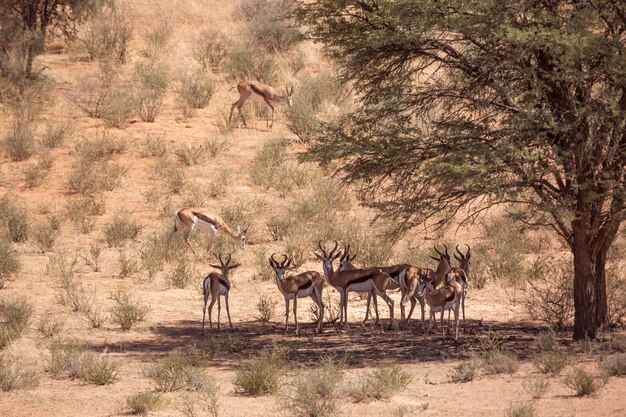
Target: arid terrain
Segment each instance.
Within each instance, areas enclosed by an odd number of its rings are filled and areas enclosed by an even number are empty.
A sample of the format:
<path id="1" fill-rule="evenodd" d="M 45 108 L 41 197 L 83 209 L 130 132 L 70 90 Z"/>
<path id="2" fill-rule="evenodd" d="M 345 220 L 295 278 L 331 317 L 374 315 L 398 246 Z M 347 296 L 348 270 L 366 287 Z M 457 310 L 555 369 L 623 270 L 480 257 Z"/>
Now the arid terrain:
<path id="1" fill-rule="evenodd" d="M 596 342 L 573 343 L 568 329 L 550 333 L 545 321 L 529 315 L 528 298 L 534 293 L 525 280 L 538 259 L 545 260 L 544 285 L 556 281 L 560 265 L 571 263 L 562 244 L 546 232 L 519 230 L 505 217 L 505 210 L 493 209 L 472 224 L 435 231 L 412 230 L 393 244 L 383 236 L 385 222 L 369 223 L 375 214 L 359 205 L 356 194 L 332 178 L 333 168 L 297 162 L 296 154 L 306 148 L 304 136 L 295 135 L 283 103 L 276 105 L 274 127 L 267 129 L 263 103 L 246 103 L 248 128 L 227 122 L 230 106 L 236 99 L 237 68 L 249 61 L 232 59 L 233 54 L 272 57 L 271 80 L 277 91 L 293 84 L 295 107 L 301 91 L 321 102 L 303 117 L 331 118 L 351 103 L 350 90 L 336 91 L 331 65 L 317 46 L 305 40 L 271 51 L 256 42 L 250 28 L 256 22 L 243 12 L 239 1 L 199 0 L 139 1 L 118 1 L 132 32 L 124 63 L 113 62 L 113 85 L 123 92 L 151 88 L 162 93 L 162 106 L 153 122 L 145 122 L 134 110 L 117 123 L 88 115 L 79 105 L 102 85 L 85 80 L 102 80 L 104 57 L 90 57 L 82 43 L 49 40 L 46 52 L 34 61 L 46 83 L 47 100 L 31 125 L 35 139 L 33 154 L 17 162 L 4 151 L 0 173 L 0 195 L 22 210 L 29 226 L 28 237 L 11 244 L 22 268 L 6 280 L 0 299 L 26 299 L 34 308 L 25 332 L 1 351 L 3 360 L 17 363 L 36 374 L 37 384 L 0 393 L 0 416 L 104 416 L 132 414 L 126 398 L 141 392 L 153 392 L 162 404 L 147 413 L 154 416 L 208 415 L 205 391 L 188 386 L 159 390 L 149 369 L 177 349 L 198 360 L 192 368 L 218 388 L 219 416 L 302 415 L 285 399 L 299 389 L 295 383 L 330 357 L 341 374 L 331 396 L 338 406 L 330 415 L 355 416 L 474 416 L 511 415 L 566 416 L 626 416 L 626 386 L 622 376 L 598 377 L 595 382 L 606 384 L 591 395 L 579 397 L 566 383 L 577 366 L 600 376 L 607 356 L 624 355 L 626 337 L 619 327 Z M 297 303 L 301 334 L 295 335 L 292 314 L 289 334 L 284 334 L 284 303 L 266 259 L 272 253 L 290 253 L 298 262 L 297 272 L 323 269 L 312 253 L 319 239 L 352 243 L 358 267 L 405 262 L 435 269 L 433 245 L 471 245 L 473 265 L 466 303 L 467 324 L 457 340 L 442 338 L 439 327 L 426 337 L 419 323 L 419 304 L 407 329 L 382 329 L 371 321 L 361 327 L 367 299 L 352 292 L 349 307 L 350 330 L 335 327 L 339 296 L 329 285 L 324 290 L 327 309 L 323 333 L 315 333 L 311 299 Z M 234 329 L 229 329 L 223 303 L 220 329 L 202 333 L 202 281 L 215 261 L 210 250 L 232 251 L 240 267 L 231 272 L 230 311 Z M 194 257 L 180 237 L 166 240 L 174 224 L 174 211 L 186 205 L 206 207 L 221 215 L 233 228 L 249 226 L 248 241 L 244 249 L 223 235 L 214 238 L 206 229 L 194 232 L 192 244 L 200 256 Z M 55 370 L 50 347 L 72 339 L 95 357 L 116 364 L 117 377 L 102 386 L 66 368 Z M 241 364 L 267 351 L 281 352 L 280 385 L 274 393 L 252 396 L 235 383 Z M 223 63 L 201 72 L 194 48 L 203 29 L 222 33 L 227 50 Z M 208 74 L 215 91 L 204 108 L 192 109 L 180 96 L 187 74 Z M 123 331 L 110 312 L 117 305 L 111 294 L 126 295 L 148 308 L 145 318 Z M 391 386 L 395 376 L 402 380 L 394 392 L 369 395 L 363 384 L 381 369 L 393 374 L 379 384 Z M 562 370 L 544 373 L 536 364 L 542 351 L 567 357 Z M 624 231 L 609 265 L 613 278 L 624 281 Z M 6 105 L 0 119 L 0 137 L 5 138 L 15 130 L 15 116 Z M 529 381 L 549 381 L 547 391 L 533 400 Z M 454 382 L 461 363 L 473 369 L 466 382 Z M 43 143 L 53 129 L 61 129 L 63 138 L 53 145 Z M 485 364 L 493 353 L 505 363 L 497 371 Z M 382 321 L 386 328 L 389 312 L 384 302 L 378 300 Z M 400 294 L 394 291 L 396 321 L 400 315 Z M 524 405 L 533 407 L 534 414 L 514 414 Z M 113 24 L 111 16 L 99 18 L 100 25 Z M 85 39 L 89 23 L 78 34 Z M 261 299 L 269 306 L 260 312 Z"/>

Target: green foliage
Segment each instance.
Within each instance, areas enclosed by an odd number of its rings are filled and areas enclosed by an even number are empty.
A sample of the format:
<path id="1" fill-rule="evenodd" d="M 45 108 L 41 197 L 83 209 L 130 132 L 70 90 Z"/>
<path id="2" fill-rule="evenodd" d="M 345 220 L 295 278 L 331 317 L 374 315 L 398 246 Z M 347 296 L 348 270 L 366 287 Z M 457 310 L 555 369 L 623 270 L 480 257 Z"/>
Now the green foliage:
<path id="1" fill-rule="evenodd" d="M 5 392 L 17 389 L 25 389 L 34 387 L 38 385 L 38 378 L 36 373 L 26 368 L 20 363 L 14 360 L 8 360 L 4 357 L 0 355 L 0 390 Z"/>
<path id="2" fill-rule="evenodd" d="M 31 317 L 33 313 L 33 307 L 31 303 L 22 298 L 11 298 L 5 297 L 0 300 L 0 350 L 5 348 L 14 341 L 20 338 L 28 326 Z"/>
<path id="3" fill-rule="evenodd" d="M 357 389 L 353 395 L 357 401 L 363 401 L 389 399 L 393 396 L 406 388 L 410 382 L 412 378 L 410 374 L 402 369 L 397 364 L 391 365 L 381 365 L 364 375 Z"/>
<path id="4" fill-rule="evenodd" d="M 119 372 L 118 369 L 118 364 L 108 359 L 105 355 L 97 356 L 92 354 L 87 356 L 88 359 L 83 363 L 80 378 L 86 382 L 96 385 L 108 385 L 113 383 L 117 380 Z"/>
<path id="5" fill-rule="evenodd" d="M 104 355 L 98 355 L 88 351 L 83 343 L 77 339 L 55 339 L 51 344 L 49 348 L 50 354 L 45 363 L 46 370 L 51 374 L 53 378 L 60 378 L 67 377 L 73 379 L 77 378 L 89 383 L 96 385 L 107 385 L 116 381 L 119 373 L 118 366 L 115 362 L 111 361 Z"/>
<path id="6" fill-rule="evenodd" d="M 240 390 L 250 395 L 257 396 L 275 394 L 279 390 L 285 364 L 284 355 L 284 351 L 278 348 L 274 347 L 262 351 L 254 357 L 241 363 L 238 367 L 235 378 L 234 385 Z"/>
<path id="7" fill-rule="evenodd" d="M 181 258 L 177 264 L 171 272 L 167 275 L 165 279 L 168 284 L 173 287 L 182 289 L 187 287 L 197 276 L 197 273 L 194 268 L 192 264 L 185 258 Z"/>
<path id="8" fill-rule="evenodd" d="M 138 301 L 133 301 L 129 293 L 123 289 L 119 289 L 113 292 L 112 291 L 110 298 L 114 301 L 114 305 L 110 311 L 113 323 L 118 324 L 122 330 L 129 330 L 137 323 L 145 320 L 150 308 Z"/>
<path id="9" fill-rule="evenodd" d="M 151 411 L 157 410 L 165 404 L 165 400 L 161 394 L 149 391 L 145 391 L 126 396 L 126 406 L 130 411 L 130 413 L 137 415 L 137 414 L 144 415 Z"/>
<path id="10" fill-rule="evenodd" d="M 568 360 L 567 355 L 559 351 L 556 350 L 552 351 L 543 352 L 533 355 L 532 360 L 535 365 L 540 371 L 544 373 L 548 373 L 555 376 L 560 374 L 562 370 L 566 367 L 569 361 Z"/>

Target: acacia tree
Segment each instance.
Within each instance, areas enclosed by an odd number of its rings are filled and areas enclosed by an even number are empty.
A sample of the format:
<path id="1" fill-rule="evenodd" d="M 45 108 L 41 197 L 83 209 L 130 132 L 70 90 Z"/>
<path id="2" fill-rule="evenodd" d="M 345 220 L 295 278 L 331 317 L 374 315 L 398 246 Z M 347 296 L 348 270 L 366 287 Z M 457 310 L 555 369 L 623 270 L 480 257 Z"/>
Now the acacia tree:
<path id="1" fill-rule="evenodd" d="M 48 35 L 55 32 L 70 37 L 75 35 L 78 26 L 91 16 L 106 0 L 0 0 L 0 46 L 0 50 L 6 55 L 9 51 L 9 42 L 19 43 L 24 55 L 24 71 L 29 77 L 32 73 L 32 66 L 34 58 L 42 52 L 45 40 Z"/>
<path id="2" fill-rule="evenodd" d="M 326 52 L 338 63 L 340 74 L 356 90 L 362 106 L 339 120 L 324 126 L 315 142 L 304 155 L 305 159 L 321 162 L 336 160 L 344 180 L 358 185 L 363 202 L 378 209 L 382 213 L 402 220 L 402 228 L 415 226 L 444 215 L 443 222 L 467 210 L 474 215 L 491 206 L 504 203 L 525 209 L 521 220 L 530 225 L 549 227 L 567 242 L 573 255 L 575 315 L 574 339 L 593 338 L 608 318 L 605 273 L 607 253 L 615 239 L 625 213 L 626 106 L 626 5 L 620 0 L 480 0 L 321 0 L 301 2 L 297 16 L 312 38 L 322 43 Z"/>

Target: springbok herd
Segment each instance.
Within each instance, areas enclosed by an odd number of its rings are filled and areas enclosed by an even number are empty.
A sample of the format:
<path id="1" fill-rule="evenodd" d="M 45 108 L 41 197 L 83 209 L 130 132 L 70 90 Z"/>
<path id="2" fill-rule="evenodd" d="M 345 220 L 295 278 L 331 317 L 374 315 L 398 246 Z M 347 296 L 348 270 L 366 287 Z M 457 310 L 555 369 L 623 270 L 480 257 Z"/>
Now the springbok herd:
<path id="1" fill-rule="evenodd" d="M 430 314 L 429 325 L 426 331 L 427 336 L 435 321 L 435 313 L 439 312 L 443 337 L 445 337 L 445 329 L 443 321 L 444 311 L 454 312 L 454 325 L 455 339 L 458 338 L 459 310 L 463 315 L 463 323 L 465 327 L 465 298 L 468 287 L 468 276 L 470 272 L 470 246 L 464 254 L 457 244 L 455 257 L 459 263 L 459 267 L 453 267 L 447 246 L 441 251 L 435 246 L 436 256 L 430 256 L 438 263 L 435 270 L 404 264 L 358 269 L 351 263 L 357 256 L 350 254 L 350 244 L 338 251 L 339 244 L 336 240 L 330 252 L 320 241 L 318 245 L 319 253 L 314 251 L 315 256 L 322 263 L 324 275 L 314 271 L 307 271 L 290 276 L 286 275 L 288 269 L 294 267 L 293 259 L 284 254 L 279 261 L 273 253 L 268 261 L 275 274 L 275 280 L 278 288 L 285 300 L 285 332 L 288 331 L 290 301 L 292 301 L 296 335 L 299 331 L 297 315 L 298 298 L 311 297 L 319 308 L 317 331 L 321 333 L 325 308 L 322 295 L 326 282 L 340 293 L 340 312 L 338 325 L 348 329 L 348 292 L 363 292 L 368 294 L 364 323 L 368 318 L 370 303 L 373 295 L 376 322 L 379 323 L 377 296 L 381 297 L 389 306 L 389 328 L 393 328 L 394 312 L 394 302 L 386 292 L 401 289 L 401 328 L 405 329 L 418 301 L 421 307 L 421 323 L 424 324 L 425 306 L 429 306 Z M 246 245 L 246 228 L 242 232 L 239 227 L 235 233 L 221 217 L 203 208 L 185 207 L 175 212 L 175 225 L 172 233 L 184 233 L 187 244 L 194 253 L 189 237 L 196 228 L 208 229 L 216 235 L 221 232 L 238 241 L 242 248 Z M 214 254 L 219 263 L 209 265 L 221 272 L 212 272 L 204 278 L 203 287 L 204 302 L 202 329 L 203 333 L 208 302 L 209 325 L 212 330 L 212 311 L 216 301 L 218 305 L 217 326 L 219 330 L 221 307 L 220 296 L 224 297 L 230 328 L 232 328 L 228 299 L 230 287 L 229 272 L 241 265 L 231 263 L 232 255 Z M 405 306 L 409 301 L 411 305 L 409 312 L 405 316 Z M 336 271 L 333 264 L 338 258 L 339 262 Z"/>

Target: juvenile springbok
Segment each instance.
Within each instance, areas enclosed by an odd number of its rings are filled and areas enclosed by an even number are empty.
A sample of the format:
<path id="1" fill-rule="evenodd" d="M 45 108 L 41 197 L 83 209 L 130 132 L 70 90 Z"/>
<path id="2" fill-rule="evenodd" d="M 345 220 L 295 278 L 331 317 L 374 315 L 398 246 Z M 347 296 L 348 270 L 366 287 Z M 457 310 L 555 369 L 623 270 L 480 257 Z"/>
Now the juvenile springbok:
<path id="1" fill-rule="evenodd" d="M 318 306 L 320 310 L 317 326 L 317 332 L 322 333 L 322 323 L 324 315 L 324 305 L 322 299 L 322 293 L 324 285 L 324 278 L 319 272 L 313 271 L 308 271 L 295 275 L 285 277 L 285 273 L 288 268 L 293 265 L 293 260 L 286 255 L 283 255 L 283 259 L 280 263 L 274 258 L 275 254 L 272 254 L 269 260 L 270 265 L 276 275 L 276 283 L 285 300 L 285 333 L 288 333 L 289 309 L 290 300 L 293 300 L 293 310 L 296 329 L 296 334 L 299 334 L 299 326 L 297 318 L 297 302 L 298 298 L 311 297 Z"/>
<path id="2" fill-rule="evenodd" d="M 444 311 L 449 310 L 453 310 L 455 317 L 455 340 L 458 340 L 458 309 L 459 305 L 457 297 L 457 292 L 455 287 L 460 284 L 454 281 L 447 282 L 441 287 L 437 289 L 434 288 L 434 279 L 430 279 L 425 273 L 419 277 L 418 297 L 424 297 L 425 303 L 430 307 L 430 314 L 429 325 L 426 331 L 427 336 L 435 320 L 435 313 L 440 312 L 441 314 L 440 319 L 443 337 L 445 338 L 445 329 L 443 321 L 444 317 Z"/>
<path id="3" fill-rule="evenodd" d="M 239 99 L 232 104 L 229 116 L 229 123 L 232 117 L 233 111 L 236 107 L 245 127 L 248 126 L 241 110 L 246 101 L 250 98 L 259 101 L 264 101 L 271 110 L 271 125 L 268 114 L 267 125 L 268 129 L 272 128 L 274 120 L 274 105 L 271 103 L 286 102 L 289 107 L 292 107 L 293 90 L 293 86 L 284 90 L 285 94 L 283 95 L 277 94 L 273 87 L 257 81 L 241 81 L 236 87 L 239 94 Z"/>
<path id="4" fill-rule="evenodd" d="M 246 246 L 246 240 L 247 226 L 242 232 L 238 225 L 236 233 L 220 216 L 205 208 L 191 207 L 184 207 L 175 212 L 175 223 L 174 228 L 171 234 L 180 233 L 184 234 L 185 241 L 196 257 L 197 255 L 191 244 L 190 239 L 191 235 L 195 229 L 207 229 L 212 231 L 215 236 L 221 232 L 239 242 L 242 249 Z"/>
<path id="5" fill-rule="evenodd" d="M 220 323 L 221 304 L 220 300 L 220 296 L 224 296 L 227 314 L 230 328 L 233 328 L 229 311 L 229 289 L 230 291 L 229 271 L 240 266 L 239 263 L 231 265 L 231 254 L 227 254 L 227 259 L 225 263 L 222 258 L 222 254 L 214 254 L 221 264 L 210 264 L 211 267 L 220 270 L 222 274 L 215 272 L 211 272 L 204 278 L 203 285 L 204 306 L 203 311 L 202 333 L 204 334 L 205 322 L 205 318 L 207 307 L 207 302 L 210 295 L 211 301 L 208 308 L 209 314 L 210 329 L 212 330 L 212 308 L 217 300 L 218 306 L 218 315 L 217 324 L 218 330 L 221 330 Z"/>
<path id="6" fill-rule="evenodd" d="M 389 329 L 393 328 L 393 310 L 394 302 L 386 293 L 389 285 L 390 275 L 376 268 L 341 271 L 334 271 L 333 262 L 342 255 L 341 251 L 336 252 L 338 244 L 335 240 L 335 246 L 328 254 L 323 247 L 321 241 L 317 244 L 322 254 L 313 253 L 322 263 L 325 277 L 329 284 L 333 286 L 340 294 L 340 324 L 343 323 L 345 328 L 349 328 L 347 312 L 348 296 L 348 292 L 369 292 L 373 291 L 382 298 L 388 304 L 390 315 Z"/>

